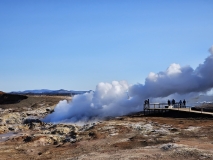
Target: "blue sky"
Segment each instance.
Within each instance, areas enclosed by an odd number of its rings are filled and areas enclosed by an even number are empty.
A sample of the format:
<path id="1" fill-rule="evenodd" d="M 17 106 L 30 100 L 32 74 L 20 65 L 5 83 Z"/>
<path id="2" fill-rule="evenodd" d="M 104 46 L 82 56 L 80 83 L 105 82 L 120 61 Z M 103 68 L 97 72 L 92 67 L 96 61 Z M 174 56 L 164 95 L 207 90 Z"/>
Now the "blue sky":
<path id="1" fill-rule="evenodd" d="M 99 82 L 110 82 L 114 80 L 125 80 L 130 84 L 143 83 L 150 72 L 156 72 L 165 71 L 171 63 L 177 63 L 182 66 L 189 65 L 195 68 L 209 55 L 208 50 L 213 44 L 213 0 L 190 0 L 186 1 L 182 0 L 161 1 L 157 0 L 144 1 L 140 0 L 118 0 L 114 1 L 110 0 L 83 0 L 64 0 L 60 1 L 52 0 L 34 0 L 30 1 L 24 0 L 0 0 L 0 90 L 7 92 L 31 89 L 57 89 L 80 90 L 94 90 L 96 86 Z"/>

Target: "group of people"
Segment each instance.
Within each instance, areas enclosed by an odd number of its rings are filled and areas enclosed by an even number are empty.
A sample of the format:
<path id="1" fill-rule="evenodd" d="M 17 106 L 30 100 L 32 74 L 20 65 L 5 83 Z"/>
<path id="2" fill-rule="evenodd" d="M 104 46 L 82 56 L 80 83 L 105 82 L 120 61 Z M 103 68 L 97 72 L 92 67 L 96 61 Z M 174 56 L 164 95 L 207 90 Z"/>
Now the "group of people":
<path id="1" fill-rule="evenodd" d="M 180 108 L 184 107 L 185 109 L 186 105 L 186 101 L 184 98 L 183 102 L 181 99 L 179 102 L 175 102 L 175 100 L 174 99 L 170 100 L 172 101 L 168 100 L 168 106 L 172 106 L 171 105 L 174 107 L 177 107 L 177 104 Z M 149 107 L 150 101 L 149 103 L 149 99 L 148 99 L 144 101 L 144 105 L 145 107 Z"/>
<path id="2" fill-rule="evenodd" d="M 178 103 L 176 103 L 174 99 L 171 100 L 173 101 L 168 100 L 168 106 L 170 106 L 172 102 L 172 106 L 175 107 L 175 103 L 176 104 L 178 104 L 181 109 L 183 103 L 183 107 L 187 106 L 186 105 L 186 102 L 184 98 L 183 102 L 181 99 Z"/>

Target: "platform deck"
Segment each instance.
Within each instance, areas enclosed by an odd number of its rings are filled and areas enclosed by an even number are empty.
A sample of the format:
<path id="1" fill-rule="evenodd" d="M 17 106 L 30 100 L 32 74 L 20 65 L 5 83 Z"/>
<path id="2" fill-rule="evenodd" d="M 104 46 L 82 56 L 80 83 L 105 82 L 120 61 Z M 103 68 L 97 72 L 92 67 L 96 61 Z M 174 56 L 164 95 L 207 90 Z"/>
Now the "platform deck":
<path id="1" fill-rule="evenodd" d="M 161 112 L 159 111 L 174 111 L 183 112 L 194 113 L 208 115 L 212 115 L 213 117 L 213 112 L 207 112 L 202 110 L 200 111 L 192 110 L 191 107 L 184 108 L 180 108 L 177 104 L 175 108 L 170 107 L 172 106 L 168 107 L 169 106 L 165 107 L 166 104 L 164 103 L 152 103 L 150 104 L 147 106 L 148 105 L 144 105 L 144 112 L 147 111 L 153 111 L 153 112 L 157 111 Z"/>

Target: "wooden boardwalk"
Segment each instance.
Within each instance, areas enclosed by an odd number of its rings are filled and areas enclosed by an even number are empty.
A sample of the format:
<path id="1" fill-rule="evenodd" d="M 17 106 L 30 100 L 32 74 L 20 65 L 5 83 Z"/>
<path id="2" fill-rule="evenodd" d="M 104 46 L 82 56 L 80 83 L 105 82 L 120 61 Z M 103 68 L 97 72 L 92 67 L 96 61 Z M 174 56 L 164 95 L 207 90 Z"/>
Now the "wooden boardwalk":
<path id="1" fill-rule="evenodd" d="M 206 115 L 213 116 L 213 112 L 209 112 L 203 111 L 201 108 L 201 111 L 191 110 L 191 107 L 187 107 L 181 108 L 177 103 L 174 107 L 172 106 L 168 106 L 168 104 L 164 103 L 149 103 L 151 104 L 147 104 L 145 105 L 144 103 L 144 114 L 146 113 L 150 114 L 148 113 L 163 112 L 172 111 L 179 112 L 192 113 Z"/>

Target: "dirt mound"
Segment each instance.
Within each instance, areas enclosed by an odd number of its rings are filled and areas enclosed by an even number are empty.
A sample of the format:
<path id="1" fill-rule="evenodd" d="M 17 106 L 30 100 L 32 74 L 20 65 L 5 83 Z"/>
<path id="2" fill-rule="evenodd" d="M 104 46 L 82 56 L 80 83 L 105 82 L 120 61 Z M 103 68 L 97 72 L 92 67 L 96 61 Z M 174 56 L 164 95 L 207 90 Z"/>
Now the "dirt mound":
<path id="1" fill-rule="evenodd" d="M 0 91 L 0 95 L 5 94 L 4 92 Z"/>
<path id="2" fill-rule="evenodd" d="M 10 104 L 17 103 L 24 99 L 27 99 L 27 96 L 21 95 L 9 94 L 3 93 L 5 92 L 0 92 L 0 104 Z"/>

